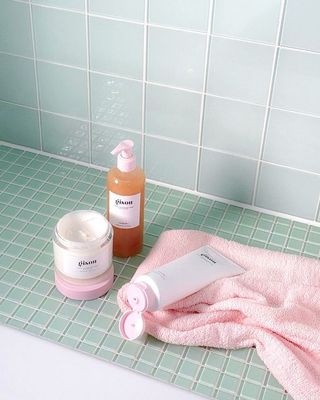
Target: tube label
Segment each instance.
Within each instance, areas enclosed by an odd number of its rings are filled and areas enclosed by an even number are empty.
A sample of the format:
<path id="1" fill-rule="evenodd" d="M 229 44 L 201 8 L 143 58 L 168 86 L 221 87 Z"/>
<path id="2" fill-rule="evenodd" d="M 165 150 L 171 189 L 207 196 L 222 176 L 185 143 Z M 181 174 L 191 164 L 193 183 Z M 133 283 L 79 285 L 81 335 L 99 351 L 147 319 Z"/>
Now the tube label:
<path id="1" fill-rule="evenodd" d="M 173 303 L 186 297 L 219 279 L 235 276 L 244 273 L 245 269 L 228 258 L 224 256 L 209 245 L 205 245 L 185 255 L 157 268 L 147 274 L 139 276 L 134 282 L 136 283 L 143 282 L 147 284 L 154 293 L 157 300 L 157 308 L 147 309 L 153 311 L 164 308 Z"/>
<path id="2" fill-rule="evenodd" d="M 109 217 L 110 223 L 114 226 L 118 228 L 127 229 L 134 228 L 140 225 L 140 207 L 141 193 L 129 196 L 123 196 L 110 191 L 109 192 Z"/>

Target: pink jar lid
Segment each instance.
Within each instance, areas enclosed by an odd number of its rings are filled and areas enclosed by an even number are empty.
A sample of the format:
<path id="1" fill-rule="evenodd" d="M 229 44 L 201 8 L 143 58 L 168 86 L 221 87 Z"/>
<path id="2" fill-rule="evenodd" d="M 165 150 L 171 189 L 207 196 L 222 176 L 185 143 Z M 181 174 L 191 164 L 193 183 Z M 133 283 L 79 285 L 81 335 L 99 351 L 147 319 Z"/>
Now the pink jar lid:
<path id="1" fill-rule="evenodd" d="M 123 338 L 127 340 L 135 340 L 143 335 L 145 329 L 145 325 L 142 313 L 138 311 L 128 311 L 124 313 L 120 320 L 119 327 L 120 332 Z"/>
<path id="2" fill-rule="evenodd" d="M 104 273 L 101 280 L 93 284 L 77 284 L 71 283 L 63 279 L 63 276 L 59 272 L 55 270 L 55 284 L 60 293 L 69 298 L 77 300 L 91 300 L 96 299 L 103 295 L 113 286 L 114 271 L 113 264 L 107 271 L 107 273 Z"/>

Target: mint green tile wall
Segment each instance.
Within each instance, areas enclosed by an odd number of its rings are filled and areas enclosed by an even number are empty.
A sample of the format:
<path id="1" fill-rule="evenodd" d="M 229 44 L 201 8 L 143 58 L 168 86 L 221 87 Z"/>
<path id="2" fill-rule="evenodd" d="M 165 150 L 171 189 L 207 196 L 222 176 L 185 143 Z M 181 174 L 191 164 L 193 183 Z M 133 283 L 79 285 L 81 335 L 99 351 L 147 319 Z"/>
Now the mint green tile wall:
<path id="1" fill-rule="evenodd" d="M 313 220 L 320 220 L 319 200 L 320 186 L 319 128 L 320 122 L 320 26 L 316 17 L 320 11 L 319 0 L 310 0 L 306 3 L 298 0 L 168 0 L 2 0 L 0 19 L 0 140 L 5 141 L 108 168 L 115 162 L 108 152 L 117 141 L 127 137 L 135 140 L 139 164 L 144 167 L 149 178 L 203 193 Z"/>

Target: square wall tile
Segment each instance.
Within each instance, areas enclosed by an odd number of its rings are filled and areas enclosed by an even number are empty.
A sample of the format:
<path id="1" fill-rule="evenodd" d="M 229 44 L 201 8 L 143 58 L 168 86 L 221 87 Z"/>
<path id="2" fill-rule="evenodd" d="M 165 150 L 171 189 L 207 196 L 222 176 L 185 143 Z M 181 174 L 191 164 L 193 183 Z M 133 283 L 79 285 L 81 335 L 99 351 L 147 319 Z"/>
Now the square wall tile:
<path id="1" fill-rule="evenodd" d="M 203 149 L 201 153 L 200 167 L 199 184 L 198 190 L 205 193 L 245 203 L 251 203 L 253 193 L 257 162 L 253 160 L 246 159 L 226 154 L 216 152 L 209 150 Z"/>
<path id="2" fill-rule="evenodd" d="M 210 0 L 149 0 L 149 22 L 151 23 L 165 26 L 181 28 L 206 32 L 208 27 L 208 21 Z"/>
<path id="3" fill-rule="evenodd" d="M 2 51 L 15 54 L 29 57 L 33 57 L 33 51 L 29 5 L 24 3 L 18 3 L 11 0 L 2 0 L 1 4 L 0 23 L 0 51 Z"/>
<path id="4" fill-rule="evenodd" d="M 33 107 L 37 107 L 36 87 L 35 83 L 34 64 L 32 60 L 27 59 L 16 56 L 13 56 L 4 54 L 0 54 L 0 100 L 8 101 Z"/>
<path id="5" fill-rule="evenodd" d="M 38 62 L 38 75 L 41 109 L 48 111 L 64 114 L 81 118 L 88 119 L 87 83 L 87 77 L 85 71 L 63 66 L 51 64 L 43 62 Z"/>
<path id="6" fill-rule="evenodd" d="M 68 118 L 43 112 L 41 114 L 41 119 L 43 143 L 43 149 L 48 152 L 74 159 L 89 162 L 89 129 L 88 122 L 80 121 L 72 118 Z"/>
<path id="7" fill-rule="evenodd" d="M 175 139 L 193 144 L 198 144 L 200 118 L 201 98 L 200 94 L 148 84 L 146 90 L 146 132 L 150 134 L 158 135 Z"/>
<path id="8" fill-rule="evenodd" d="M 283 49 L 280 50 L 277 72 L 276 71 L 275 85 L 272 100 L 272 106 L 319 115 L 320 111 L 320 54 L 314 54 Z"/>
<path id="9" fill-rule="evenodd" d="M 144 21 L 145 4 L 145 0 L 107 0 L 109 1 L 101 0 L 89 0 L 89 8 L 90 12 L 101 15 L 105 15 L 114 17 L 118 17 L 130 20 L 139 21 Z"/>
<path id="10" fill-rule="evenodd" d="M 210 96 L 206 96 L 205 105 L 203 131 L 203 146 L 224 151 L 235 153 L 251 157 L 258 158 L 259 154 L 261 138 L 263 127 L 265 111 L 264 107 L 218 98 Z"/>
<path id="11" fill-rule="evenodd" d="M 142 109 L 142 83 L 125 79 L 112 77 L 110 76 L 91 73 L 91 104 L 92 120 L 95 122 L 114 125 L 120 128 L 127 128 L 137 130 L 141 129 Z"/>
<path id="12" fill-rule="evenodd" d="M 33 148 L 40 149 L 40 135 L 38 119 L 38 112 L 35 110 L 4 102 L 0 102 L 0 139 L 8 142 Z"/>
<path id="13" fill-rule="evenodd" d="M 161 28 L 150 27 L 148 41 L 148 64 L 147 68 L 148 80 L 174 86 L 202 91 L 204 67 L 205 58 L 206 36 L 201 34 L 163 29 Z"/>
<path id="14" fill-rule="evenodd" d="M 261 168 L 257 191 L 257 195 L 255 205 L 260 207 L 301 217 L 311 219 L 315 218 L 319 195 L 320 187 L 320 177 L 316 175 L 306 173 L 288 168 L 262 163 Z"/>
<path id="15" fill-rule="evenodd" d="M 137 133 L 130 132 L 115 128 L 108 127 L 96 124 L 92 124 L 92 161 L 94 164 L 108 168 L 110 168 L 116 165 L 116 157 L 110 154 L 113 149 L 118 145 L 120 141 L 128 139 L 133 140 L 134 144 L 134 152 L 136 159 L 137 165 L 141 165 L 141 134 Z"/>
<path id="16" fill-rule="evenodd" d="M 59 10 L 43 7 L 33 6 L 33 19 L 35 38 L 36 53 L 38 58 L 55 62 L 82 67 L 86 67 L 86 36 L 85 15 L 77 13 Z"/>
<path id="17" fill-rule="evenodd" d="M 122 22 L 110 20 L 102 18 L 90 17 L 89 26 L 91 70 L 115 74 L 138 79 L 142 79 L 143 61 L 144 27 L 140 25 L 127 22 Z"/>
<path id="18" fill-rule="evenodd" d="M 257 1 L 249 0 L 216 0 L 214 9 L 213 32 L 219 34 L 237 38 L 246 39 L 268 43 L 275 43 L 276 39 L 279 22 L 281 4 L 281 0 L 261 0 Z"/>
<path id="19" fill-rule="evenodd" d="M 65 9 L 81 11 L 85 11 L 85 0 L 31 0 L 29 1 L 35 4 L 57 7 L 59 7 Z"/>
<path id="20" fill-rule="evenodd" d="M 318 0 L 307 0 L 303 1 L 299 0 L 291 0 L 287 2 L 281 44 L 286 46 L 315 51 L 320 51 L 320 26 L 319 22 L 320 8 L 320 4 Z"/>
<path id="21" fill-rule="evenodd" d="M 320 143 L 320 119 L 314 117 L 277 110 L 271 110 L 268 128 L 265 143 L 263 159 L 267 161 L 313 172 L 320 173 L 320 159 L 319 155 Z"/>
<path id="22" fill-rule="evenodd" d="M 194 184 L 196 175 L 197 155 L 197 149 L 196 147 L 149 137 L 145 137 L 145 146 L 146 174 L 148 178 L 179 186 L 190 189 L 194 189 Z M 165 153 L 165 159 L 163 156 Z"/>
<path id="23" fill-rule="evenodd" d="M 257 44 L 241 42 L 233 40 L 214 37 L 211 40 L 208 73 L 207 93 L 256 103 L 266 105 L 270 81 L 274 49 L 274 47 Z"/>

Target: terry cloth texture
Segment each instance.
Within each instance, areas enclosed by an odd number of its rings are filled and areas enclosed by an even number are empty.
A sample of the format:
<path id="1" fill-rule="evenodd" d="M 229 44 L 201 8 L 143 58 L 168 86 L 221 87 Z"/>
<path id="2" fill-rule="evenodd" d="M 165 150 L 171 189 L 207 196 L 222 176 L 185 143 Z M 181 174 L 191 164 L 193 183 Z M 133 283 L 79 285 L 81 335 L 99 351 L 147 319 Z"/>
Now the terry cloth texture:
<path id="1" fill-rule="evenodd" d="M 272 373 L 295 400 L 320 400 L 320 261 L 314 259 L 271 251 L 247 246 L 198 231 L 184 230 L 173 230 L 162 233 L 157 242 L 143 263 L 139 266 L 133 279 L 200 247 L 208 244 L 244 268 L 246 272 L 241 275 L 216 281 L 197 292 L 171 305 L 164 310 L 144 313 L 146 332 L 163 341 L 176 344 L 195 346 L 208 346 L 220 348 L 231 349 L 255 346 L 260 357 Z M 126 302 L 126 284 L 118 292 L 118 302 L 122 312 L 130 309 Z M 183 275 L 180 282 L 183 286 Z"/>

